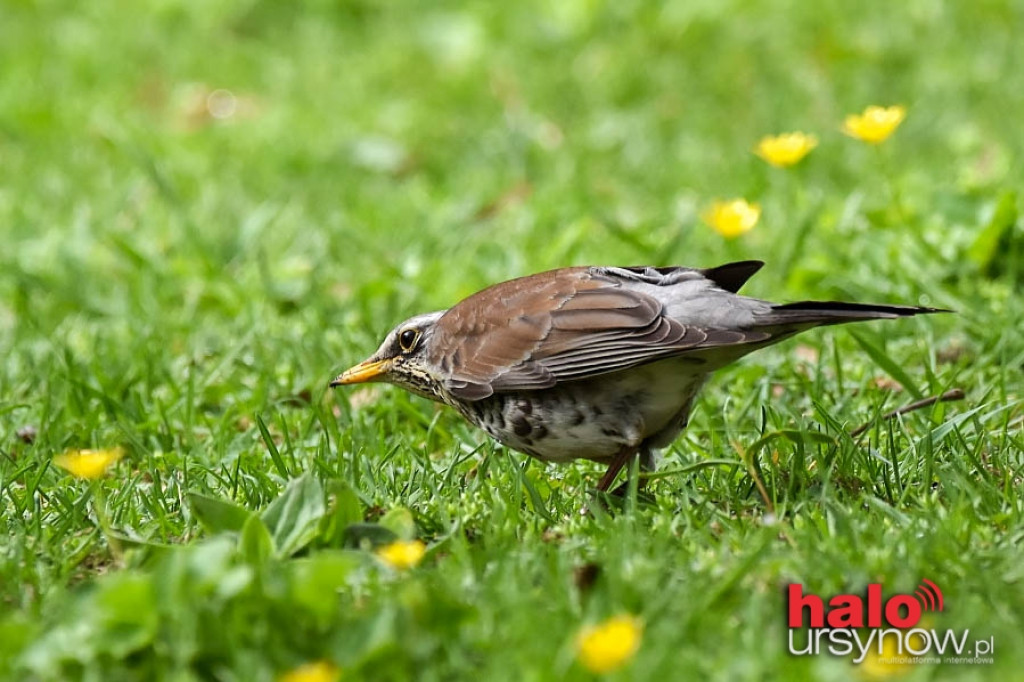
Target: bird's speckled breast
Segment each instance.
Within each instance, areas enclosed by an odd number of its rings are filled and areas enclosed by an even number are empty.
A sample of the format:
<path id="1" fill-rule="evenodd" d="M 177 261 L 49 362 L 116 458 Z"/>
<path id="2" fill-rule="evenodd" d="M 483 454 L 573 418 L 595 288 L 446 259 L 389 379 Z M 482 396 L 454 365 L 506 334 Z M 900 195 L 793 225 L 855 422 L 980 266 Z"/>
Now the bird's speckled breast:
<path id="1" fill-rule="evenodd" d="M 672 359 L 592 379 L 565 383 L 544 390 L 497 393 L 482 400 L 454 404 L 464 417 L 506 446 L 545 461 L 565 461 L 581 458 L 602 461 L 610 459 L 624 446 L 664 447 L 685 427 L 691 404 L 706 379 L 707 370 L 692 359 Z"/>

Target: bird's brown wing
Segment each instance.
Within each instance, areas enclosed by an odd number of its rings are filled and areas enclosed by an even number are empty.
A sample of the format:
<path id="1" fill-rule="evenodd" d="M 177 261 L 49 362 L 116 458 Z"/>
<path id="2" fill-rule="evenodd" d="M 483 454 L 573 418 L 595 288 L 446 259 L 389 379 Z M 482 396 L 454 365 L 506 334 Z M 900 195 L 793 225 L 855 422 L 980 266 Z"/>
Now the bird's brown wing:
<path id="1" fill-rule="evenodd" d="M 462 400 L 479 400 L 495 392 L 549 388 L 560 381 L 576 380 L 612 372 L 697 349 L 754 342 L 767 339 L 771 335 L 757 330 L 706 329 L 687 325 L 665 316 L 662 304 L 652 296 L 624 287 L 617 278 L 601 275 L 588 268 L 567 268 L 498 284 L 474 295 L 449 310 L 437 323 L 433 358 L 449 376 L 447 390 Z"/>

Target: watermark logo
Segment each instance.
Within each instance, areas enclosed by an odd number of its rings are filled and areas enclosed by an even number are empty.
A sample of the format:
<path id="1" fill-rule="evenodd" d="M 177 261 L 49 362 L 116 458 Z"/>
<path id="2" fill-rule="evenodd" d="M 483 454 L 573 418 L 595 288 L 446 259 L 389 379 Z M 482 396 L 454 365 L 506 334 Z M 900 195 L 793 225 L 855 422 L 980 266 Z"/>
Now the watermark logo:
<path id="1" fill-rule="evenodd" d="M 957 631 L 923 626 L 922 619 L 926 613 L 944 612 L 945 602 L 942 590 L 932 580 L 924 579 L 912 593 L 900 593 L 886 596 L 880 583 L 869 584 L 864 594 L 838 594 L 826 600 L 817 594 L 805 592 L 803 584 L 790 584 L 787 589 L 788 652 L 793 655 L 801 656 L 828 654 L 841 657 L 850 656 L 856 665 L 870 657 L 879 664 L 963 663 L 976 664 L 994 663 L 995 638 L 971 638 L 969 630 Z"/>

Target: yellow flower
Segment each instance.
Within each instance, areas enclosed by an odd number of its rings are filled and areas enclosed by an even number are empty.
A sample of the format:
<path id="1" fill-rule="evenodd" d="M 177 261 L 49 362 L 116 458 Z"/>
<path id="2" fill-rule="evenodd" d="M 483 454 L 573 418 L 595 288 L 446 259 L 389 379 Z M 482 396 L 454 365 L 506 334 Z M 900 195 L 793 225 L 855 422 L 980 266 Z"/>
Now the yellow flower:
<path id="1" fill-rule="evenodd" d="M 319 661 L 304 664 L 286 673 L 279 678 L 277 682 L 336 682 L 340 679 L 341 673 L 340 669 L 332 663 L 328 661 Z"/>
<path id="2" fill-rule="evenodd" d="M 54 464 L 66 470 L 76 477 L 89 480 L 94 480 L 102 477 L 111 466 L 124 456 L 124 450 L 120 447 L 108 449 L 91 450 L 87 449 L 77 450 L 69 450 L 64 453 L 53 458 Z"/>
<path id="3" fill-rule="evenodd" d="M 418 540 L 396 541 L 378 549 L 376 553 L 380 559 L 393 568 L 400 570 L 406 570 L 417 566 L 425 556 L 426 548 L 424 543 Z"/>
<path id="4" fill-rule="evenodd" d="M 728 238 L 734 238 L 751 230 L 755 226 L 759 219 L 761 211 L 760 205 L 756 203 L 749 203 L 742 199 L 735 199 L 727 201 L 717 201 L 713 203 L 709 210 L 702 214 L 702 219 L 722 236 Z"/>
<path id="5" fill-rule="evenodd" d="M 871 144 L 878 144 L 886 140 L 896 129 L 904 119 L 906 115 L 906 108 L 901 106 L 882 107 L 873 105 L 867 107 L 861 115 L 849 114 L 844 121 L 843 132 L 851 136 Z"/>
<path id="6" fill-rule="evenodd" d="M 596 625 L 586 627 L 580 633 L 577 640 L 578 658 L 584 667 L 595 673 L 611 672 L 620 668 L 630 661 L 639 648 L 643 631 L 642 623 L 635 617 L 628 615 L 618 615 Z"/>
<path id="7" fill-rule="evenodd" d="M 772 136 L 766 136 L 761 139 L 753 152 L 759 156 L 767 162 L 777 167 L 784 168 L 794 165 L 800 161 L 816 147 L 818 143 L 817 136 L 800 132 L 793 132 Z"/>

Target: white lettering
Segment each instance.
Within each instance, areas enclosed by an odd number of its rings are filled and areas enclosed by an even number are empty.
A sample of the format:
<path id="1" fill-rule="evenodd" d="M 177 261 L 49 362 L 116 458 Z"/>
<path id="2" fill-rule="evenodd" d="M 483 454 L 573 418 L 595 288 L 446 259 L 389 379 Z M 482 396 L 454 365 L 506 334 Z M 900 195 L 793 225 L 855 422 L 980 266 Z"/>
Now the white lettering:
<path id="1" fill-rule="evenodd" d="M 878 653 L 881 657 L 886 654 L 885 647 L 885 639 L 887 635 L 892 635 L 896 641 L 896 654 L 900 655 L 904 654 L 902 631 L 891 627 L 890 629 L 880 630 L 877 643 L 878 645 Z"/>
<path id="2" fill-rule="evenodd" d="M 807 648 L 799 651 L 795 649 L 794 636 L 798 630 L 792 627 L 788 632 L 788 650 L 790 654 L 799 656 L 813 653 L 813 630 L 808 631 L 807 642 Z"/>
<path id="3" fill-rule="evenodd" d="M 915 628 L 906 632 L 903 639 L 904 645 L 908 653 L 914 656 L 921 656 L 927 653 L 931 649 L 932 641 L 928 631 L 919 628 Z M 922 644 L 922 648 L 916 650 L 912 645 L 915 634 L 919 637 Z"/>
<path id="4" fill-rule="evenodd" d="M 832 629 L 829 634 L 829 638 L 832 644 L 829 648 L 829 652 L 833 655 L 838 656 L 842 656 L 849 655 L 853 650 L 853 646 L 852 637 L 855 632 L 850 629 Z"/>
<path id="5" fill-rule="evenodd" d="M 857 664 L 861 663 L 864 659 L 871 646 L 872 642 L 879 631 L 873 628 L 869 633 L 867 640 L 863 642 L 861 640 L 860 631 L 853 631 L 854 638 L 860 654 L 853 662 Z"/>
<path id="6" fill-rule="evenodd" d="M 940 655 L 944 655 L 946 648 L 952 640 L 952 649 L 957 656 L 961 656 L 966 645 L 966 641 L 969 634 L 969 629 L 965 629 L 960 641 L 958 643 L 952 630 L 946 630 L 945 637 L 940 639 L 938 633 L 933 629 L 931 633 L 936 652 Z"/>

